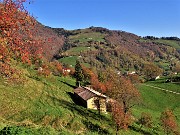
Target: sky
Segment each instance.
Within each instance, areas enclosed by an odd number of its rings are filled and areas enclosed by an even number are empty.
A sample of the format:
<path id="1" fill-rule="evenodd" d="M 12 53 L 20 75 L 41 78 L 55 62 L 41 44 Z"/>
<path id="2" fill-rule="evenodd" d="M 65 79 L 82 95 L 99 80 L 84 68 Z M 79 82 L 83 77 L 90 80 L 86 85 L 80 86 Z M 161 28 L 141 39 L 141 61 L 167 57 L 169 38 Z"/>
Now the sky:
<path id="1" fill-rule="evenodd" d="M 140 36 L 147 36 L 166 37 L 175 36 L 180 38 L 180 0 L 33 0 L 30 5 L 26 4 L 25 6 L 32 16 L 33 15 L 41 24 L 55 28 L 64 28 L 68 30 L 72 30 L 76 29 L 87 28 L 92 26 L 99 27 L 103 27 L 107 28 L 111 30 L 121 30 L 139 35 Z"/>

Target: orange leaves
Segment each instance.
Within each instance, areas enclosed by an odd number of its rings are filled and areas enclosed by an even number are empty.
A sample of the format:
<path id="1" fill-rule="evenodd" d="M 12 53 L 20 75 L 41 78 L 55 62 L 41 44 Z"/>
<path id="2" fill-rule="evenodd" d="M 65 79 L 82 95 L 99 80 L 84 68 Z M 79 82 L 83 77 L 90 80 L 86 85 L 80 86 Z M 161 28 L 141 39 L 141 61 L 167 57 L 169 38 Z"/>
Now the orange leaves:
<path id="1" fill-rule="evenodd" d="M 44 77 L 48 77 L 51 73 L 51 72 L 48 66 L 44 64 L 43 66 L 42 64 L 42 68 L 41 66 L 39 71 L 38 69 L 38 74 L 41 75 L 46 76 Z"/>
<path id="2" fill-rule="evenodd" d="M 131 115 L 128 113 L 124 113 L 123 106 L 122 106 L 117 102 L 111 102 L 112 110 L 112 116 L 116 124 L 117 132 L 119 129 L 123 129 L 127 130 L 129 125 L 132 121 L 131 119 Z"/>
<path id="3" fill-rule="evenodd" d="M 176 131 L 178 126 L 177 125 L 175 117 L 172 111 L 173 110 L 166 109 L 165 111 L 161 113 L 161 118 L 160 119 L 162 124 L 163 130 L 164 128 L 165 133 L 169 134 L 174 132 L 178 132 Z"/>
<path id="4" fill-rule="evenodd" d="M 92 87 L 96 90 L 98 90 L 103 93 L 107 92 L 106 91 L 106 87 L 101 81 L 100 83 L 97 77 L 92 77 L 91 79 L 91 83 Z"/>
<path id="5" fill-rule="evenodd" d="M 8 62 L 9 60 L 8 54 L 9 52 L 7 47 L 6 49 L 6 42 L 7 44 L 6 38 L 1 38 L 0 36 L 0 61 L 4 62 L 4 61 Z"/>
<path id="6" fill-rule="evenodd" d="M 7 43 L 6 42 L 5 47 L 10 53 L 5 54 L 10 56 L 9 57 L 19 58 L 19 56 L 23 63 L 27 63 L 30 64 L 31 62 L 31 58 L 34 56 L 38 56 L 38 57 L 42 55 L 42 51 L 40 48 L 40 42 L 36 39 L 33 36 L 33 35 L 35 31 L 34 24 L 36 24 L 34 19 L 28 15 L 27 11 L 24 9 L 23 4 L 26 0 L 14 0 L 16 1 L 10 0 L 4 0 L 0 5 L 0 31 L 1 32 L 0 36 L 2 39 L 6 39 Z M 0 54 L 1 56 L 2 58 L 2 54 Z"/>
<path id="7" fill-rule="evenodd" d="M 106 92 L 107 96 L 108 96 L 113 99 L 112 106 L 112 115 L 117 126 L 117 130 L 119 130 L 119 128 L 127 129 L 129 124 L 131 123 L 131 118 L 130 111 L 133 106 L 139 102 L 140 94 L 139 92 L 132 83 L 131 81 L 124 77 L 119 76 L 117 73 L 110 69 L 104 73 L 106 73 L 106 78 L 105 82 L 107 90 Z"/>
<path id="8" fill-rule="evenodd" d="M 40 43 L 36 42 L 39 41 L 33 37 L 35 30 L 34 26 L 36 24 L 34 19 L 28 15 L 27 11 L 25 9 L 24 11 L 23 3 L 27 0 L 4 0 L 0 2 L 0 67 L 0 73 L 5 79 L 10 80 L 16 82 L 23 82 L 22 80 L 21 73 L 10 66 L 11 65 L 10 63 L 12 59 L 19 61 L 19 60 L 24 63 L 31 64 L 32 60 L 38 59 L 42 55 L 42 51 L 40 48 Z"/>
<path id="9" fill-rule="evenodd" d="M 13 84 L 17 84 L 15 85 L 20 84 L 21 84 L 25 82 L 25 79 L 20 75 L 23 74 L 19 71 L 11 67 L 9 64 L 0 62 L 0 74 L 6 81 L 7 82 Z"/>
<path id="10" fill-rule="evenodd" d="M 63 73 L 63 68 L 61 64 L 57 61 L 54 61 L 50 63 L 50 68 L 53 74 L 56 75 L 62 75 Z"/>
<path id="11" fill-rule="evenodd" d="M 83 66 L 82 67 L 84 78 L 85 79 L 91 80 L 90 81 L 91 86 L 92 84 L 93 89 L 98 90 L 104 93 L 106 90 L 106 88 L 104 84 L 98 80 L 98 76 L 92 71 L 90 69 Z"/>
<path id="12" fill-rule="evenodd" d="M 30 56 L 28 52 L 24 52 L 26 53 L 22 54 L 21 59 L 23 63 L 27 63 L 29 66 L 31 63 L 29 56 Z"/>

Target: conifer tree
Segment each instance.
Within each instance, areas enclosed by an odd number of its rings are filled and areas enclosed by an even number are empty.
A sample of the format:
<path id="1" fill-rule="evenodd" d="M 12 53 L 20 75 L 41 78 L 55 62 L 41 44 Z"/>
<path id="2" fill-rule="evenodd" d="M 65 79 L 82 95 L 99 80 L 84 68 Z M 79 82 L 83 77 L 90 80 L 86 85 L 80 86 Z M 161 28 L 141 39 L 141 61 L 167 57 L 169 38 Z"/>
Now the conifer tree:
<path id="1" fill-rule="evenodd" d="M 77 59 L 75 67 L 75 71 L 74 75 L 76 79 L 76 86 L 80 86 L 83 80 L 83 73 L 82 68 L 79 61 Z"/>

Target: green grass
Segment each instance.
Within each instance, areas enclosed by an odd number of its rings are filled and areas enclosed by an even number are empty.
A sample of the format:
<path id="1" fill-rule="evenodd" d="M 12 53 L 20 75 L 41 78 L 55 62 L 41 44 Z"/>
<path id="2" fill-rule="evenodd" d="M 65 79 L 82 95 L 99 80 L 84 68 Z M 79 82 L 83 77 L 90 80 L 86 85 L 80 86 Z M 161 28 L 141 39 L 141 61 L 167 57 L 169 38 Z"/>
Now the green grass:
<path id="1" fill-rule="evenodd" d="M 92 48 L 90 48 L 82 46 L 78 47 L 74 47 L 67 51 L 66 52 L 71 55 L 80 54 L 80 52 L 84 52 L 90 50 L 88 51 L 93 50 L 96 49 L 91 47 Z"/>
<path id="2" fill-rule="evenodd" d="M 171 93 L 166 92 L 153 88 L 146 86 L 142 84 L 138 87 L 142 97 L 143 102 L 142 103 L 142 104 L 135 109 L 136 114 L 140 114 L 140 112 L 150 112 L 153 116 L 155 120 L 159 120 L 160 116 L 160 113 L 166 109 L 169 108 L 173 110 L 175 114 L 179 124 L 180 126 L 180 95 L 178 95 Z M 148 82 L 147 84 L 149 84 Z"/>
<path id="3" fill-rule="evenodd" d="M 161 78 L 163 79 L 159 79 L 155 81 L 150 81 L 146 84 L 148 84 L 152 86 L 158 87 L 164 89 L 176 92 L 179 92 L 180 94 L 180 83 L 172 83 L 168 82 L 170 83 L 165 83 L 165 82 L 167 78 Z"/>
<path id="4" fill-rule="evenodd" d="M 100 118 L 97 111 L 89 110 L 83 107 L 79 106 L 75 104 L 71 97 L 73 93 L 73 87 L 71 87 L 75 85 L 75 80 L 69 77 L 59 77 L 51 76 L 47 78 L 37 76 L 35 72 L 31 72 L 28 79 L 27 83 L 23 86 L 17 86 L 5 85 L 2 80 L 0 83 L 0 130 L 7 128 L 12 134 L 17 131 L 17 133 L 23 135 L 25 131 L 28 134 L 44 134 L 48 130 L 47 134 L 68 134 L 66 135 L 75 134 L 88 134 L 92 133 L 97 134 L 113 134 L 114 131 L 112 127 L 113 124 L 109 115 L 103 114 L 100 116 L 103 118 Z"/>
<path id="5" fill-rule="evenodd" d="M 94 41 L 99 41 L 104 42 L 105 40 L 104 39 L 105 35 L 98 32 L 88 32 L 88 34 L 85 30 L 84 32 L 82 32 L 76 35 L 71 36 L 68 38 L 72 41 L 79 40 L 80 42 L 84 42 L 91 41 L 91 40 Z"/>
<path id="6" fill-rule="evenodd" d="M 135 106 L 134 110 L 133 108 L 133 114 L 134 114 L 136 118 L 140 118 L 140 114 L 143 112 L 147 112 L 151 114 L 153 118 L 153 127 L 158 129 L 155 132 L 155 133 L 160 135 L 164 135 L 164 133 L 160 127 L 160 123 L 159 125 L 160 120 L 160 116 L 163 111 L 168 108 L 173 110 L 173 112 L 177 120 L 179 126 L 180 124 L 180 95 L 176 95 L 171 93 L 167 93 L 163 91 L 158 90 L 153 88 L 151 88 L 142 84 L 138 86 L 138 88 L 141 94 L 142 99 L 142 103 L 138 106 Z M 152 130 L 151 128 L 151 132 L 152 134 Z M 147 84 L 149 84 L 148 82 Z"/>
<path id="7" fill-rule="evenodd" d="M 20 66 L 20 68 L 26 73 L 27 81 L 24 86 L 14 86 L 8 85 L 2 81 L 3 79 L 0 80 L 0 133 L 5 130 L 7 130 L 11 133 L 16 132 L 21 135 L 26 134 L 35 134 L 33 135 L 48 134 L 52 135 L 61 134 L 67 135 L 82 134 L 89 135 L 110 134 L 114 135 L 115 131 L 114 124 L 110 115 L 108 114 L 103 114 L 99 116 L 97 111 L 87 109 L 83 107 L 76 105 L 72 97 L 73 93 L 73 86 L 75 86 L 75 80 L 70 77 L 60 77 L 51 75 L 51 76 L 46 78 L 41 76 L 38 76 L 36 72 L 30 68 L 26 70 Z M 158 121 L 161 113 L 166 107 L 173 109 L 180 125 L 180 96 L 153 89 L 143 85 L 139 85 L 139 89 L 141 93 L 143 101 L 140 106 L 136 106 L 133 110 L 133 114 L 138 118 L 142 112 L 148 112 L 152 114 L 156 126 L 158 126 Z M 137 130 L 139 125 L 135 124 L 127 131 L 119 131 L 119 134 L 129 135 L 133 134 L 136 135 L 144 134 Z M 154 133 L 149 129 L 143 128 L 143 132 Z M 159 134 L 163 134 L 163 132 L 158 130 L 157 133 Z"/>
<path id="8" fill-rule="evenodd" d="M 70 57 L 66 57 L 59 59 L 60 62 L 65 64 L 72 65 L 72 67 L 74 67 L 78 58 L 77 56 L 68 56 Z"/>
<path id="9" fill-rule="evenodd" d="M 72 67 L 75 67 L 76 63 L 77 60 L 80 59 L 81 59 L 81 57 L 75 56 L 68 56 L 70 57 L 66 57 L 59 59 L 59 63 L 60 62 L 64 64 L 66 64 Z M 86 63 L 83 63 L 81 64 L 87 67 L 90 67 L 90 64 Z"/>

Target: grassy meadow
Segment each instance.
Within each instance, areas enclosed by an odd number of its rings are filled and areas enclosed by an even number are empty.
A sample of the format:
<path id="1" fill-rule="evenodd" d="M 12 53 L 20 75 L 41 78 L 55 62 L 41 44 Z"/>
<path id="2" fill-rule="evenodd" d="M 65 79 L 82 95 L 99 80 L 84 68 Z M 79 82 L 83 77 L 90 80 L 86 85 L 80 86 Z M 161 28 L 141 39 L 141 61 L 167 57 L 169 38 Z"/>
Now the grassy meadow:
<path id="1" fill-rule="evenodd" d="M 72 41 L 80 40 L 78 41 L 81 42 L 83 43 L 89 41 L 99 41 L 104 42 L 105 40 L 104 41 L 105 34 L 101 34 L 100 32 L 93 32 L 90 30 L 89 30 L 83 29 L 85 30 L 81 30 L 80 33 L 79 33 L 76 35 L 71 36 L 68 38 Z"/>
<path id="2" fill-rule="evenodd" d="M 81 106 L 77 105 L 73 97 L 73 89 L 75 85 L 75 81 L 72 77 L 67 77 L 53 76 L 45 77 L 37 75 L 37 71 L 32 70 L 31 68 L 25 69 L 20 66 L 26 77 L 26 81 L 25 85 L 8 85 L 1 77 L 0 84 L 0 134 L 6 133 L 14 135 L 14 134 L 23 135 L 36 135 L 47 134 L 56 135 L 60 134 L 65 135 L 77 135 L 75 134 L 84 135 L 105 135 L 103 134 L 111 135 L 115 135 L 115 126 L 110 114 L 103 114 L 99 115 L 97 111 L 87 109 Z M 179 124 L 180 126 L 180 96 L 154 89 L 141 84 L 138 87 L 142 97 L 142 103 L 139 105 L 134 107 L 132 112 L 135 117 L 135 121 L 139 118 L 142 112 L 149 112 L 153 117 L 154 122 L 152 129 L 144 128 L 143 127 L 141 131 L 139 130 L 140 126 L 136 122 L 132 125 L 128 131 L 119 131 L 119 134 L 128 135 L 154 134 L 158 134 L 163 135 L 164 133 L 160 127 L 159 120 L 160 115 L 162 111 L 167 108 L 171 108 L 173 110 Z M 151 84 L 156 84 L 156 82 L 151 82 Z M 161 85 L 165 85 L 164 83 Z"/>

